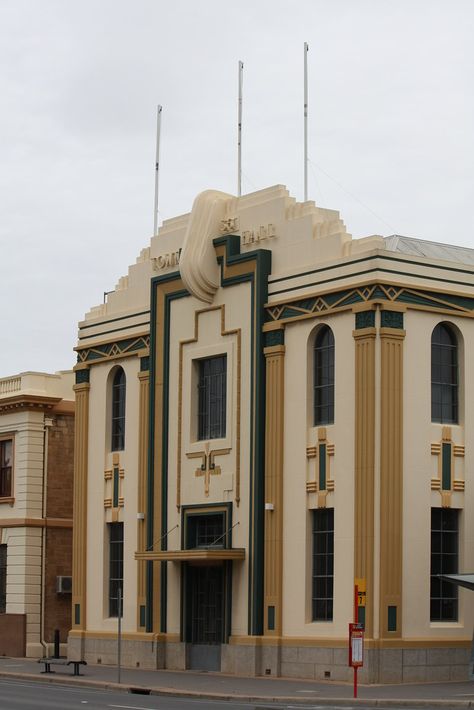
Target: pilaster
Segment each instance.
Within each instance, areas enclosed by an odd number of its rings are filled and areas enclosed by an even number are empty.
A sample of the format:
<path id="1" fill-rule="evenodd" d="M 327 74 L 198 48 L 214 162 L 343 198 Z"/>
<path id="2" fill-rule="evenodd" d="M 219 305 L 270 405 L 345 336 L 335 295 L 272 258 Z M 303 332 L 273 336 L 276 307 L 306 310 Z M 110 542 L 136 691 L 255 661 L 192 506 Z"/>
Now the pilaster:
<path id="1" fill-rule="evenodd" d="M 381 345 L 381 416 L 380 447 L 380 625 L 380 638 L 397 638 L 402 636 L 402 557 L 403 535 L 402 527 L 403 511 L 403 345 L 405 334 L 403 327 L 403 313 L 386 311 L 381 311 L 380 341 Z M 384 327 L 385 323 L 389 323 L 395 327 Z"/>
<path id="2" fill-rule="evenodd" d="M 264 348 L 266 363 L 266 411 L 265 444 L 266 459 L 265 468 L 265 514 L 264 587 L 264 634 L 271 636 L 282 636 L 282 554 L 283 532 L 283 452 L 284 430 L 284 364 L 285 348 L 283 344 L 284 330 L 276 331 L 279 343 Z"/>
<path id="3" fill-rule="evenodd" d="M 354 578 L 366 578 L 365 630 L 367 638 L 372 638 L 374 630 L 373 618 L 374 612 L 374 506 L 375 450 L 375 348 L 376 341 L 375 312 L 372 310 L 356 313 L 356 328 L 353 332 L 355 343 L 355 433 L 354 508 Z"/>
<path id="4" fill-rule="evenodd" d="M 139 386 L 139 415 L 138 430 L 139 434 L 138 451 L 138 460 L 137 531 L 137 550 L 146 551 L 146 526 L 144 517 L 146 509 L 146 497 L 148 454 L 149 399 L 149 372 L 147 368 L 138 372 Z M 137 561 L 137 631 L 144 630 L 146 623 L 145 615 L 146 605 L 146 561 Z M 149 359 L 142 358 L 142 365 L 146 367 L 149 362 L 143 363 Z"/>
<path id="5" fill-rule="evenodd" d="M 76 384 L 74 390 L 76 394 L 75 417 L 74 482 L 73 528 L 72 605 L 72 630 L 77 631 L 82 631 L 86 629 L 86 605 L 87 583 L 86 575 L 87 559 L 87 506 L 88 474 L 88 440 L 89 418 L 89 370 L 76 370 Z"/>

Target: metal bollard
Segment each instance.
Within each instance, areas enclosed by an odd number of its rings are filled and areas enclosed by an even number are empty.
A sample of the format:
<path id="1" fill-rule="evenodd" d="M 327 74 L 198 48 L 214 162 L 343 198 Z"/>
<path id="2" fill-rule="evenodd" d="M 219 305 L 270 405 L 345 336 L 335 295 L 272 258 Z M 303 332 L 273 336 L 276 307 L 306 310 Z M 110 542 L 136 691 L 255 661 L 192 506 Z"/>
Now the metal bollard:
<path id="1" fill-rule="evenodd" d="M 52 656 L 56 659 L 60 659 L 60 630 L 55 628 L 54 633 L 54 656 Z"/>

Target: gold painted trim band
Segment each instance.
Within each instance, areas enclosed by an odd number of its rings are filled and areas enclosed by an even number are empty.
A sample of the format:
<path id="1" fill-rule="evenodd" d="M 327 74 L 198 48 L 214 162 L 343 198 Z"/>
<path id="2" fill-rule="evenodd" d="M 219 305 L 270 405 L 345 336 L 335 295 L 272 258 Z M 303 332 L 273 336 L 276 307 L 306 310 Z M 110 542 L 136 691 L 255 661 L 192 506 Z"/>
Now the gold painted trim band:
<path id="1" fill-rule="evenodd" d="M 6 529 L 11 528 L 25 527 L 30 528 L 73 528 L 73 523 L 72 519 L 48 518 L 11 518 L 13 519 L 4 518 L 0 524 L 0 528 Z M 4 502 L 8 499 L 0 499 L 0 502 Z"/>
<path id="2" fill-rule="evenodd" d="M 241 548 L 233 548 L 231 549 L 225 549 L 211 550 L 207 549 L 185 550 L 174 550 L 135 552 L 135 560 L 162 561 L 175 561 L 179 562 L 208 561 L 241 560 L 245 560 L 245 549 Z"/>

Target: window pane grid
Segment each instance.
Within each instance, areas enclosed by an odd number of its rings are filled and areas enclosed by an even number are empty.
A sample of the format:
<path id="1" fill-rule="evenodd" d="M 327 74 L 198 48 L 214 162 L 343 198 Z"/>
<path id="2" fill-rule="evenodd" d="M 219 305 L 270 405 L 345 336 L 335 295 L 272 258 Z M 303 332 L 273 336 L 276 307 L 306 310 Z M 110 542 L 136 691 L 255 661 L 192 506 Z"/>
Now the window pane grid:
<path id="1" fill-rule="evenodd" d="M 121 367 L 117 372 L 114 377 L 112 389 L 112 438 L 111 445 L 112 451 L 124 450 L 125 424 L 125 407 L 126 385 L 125 374 Z"/>
<path id="2" fill-rule="evenodd" d="M 457 344 L 455 336 L 445 324 L 440 324 L 433 330 L 431 346 L 431 381 L 432 403 L 432 421 L 442 423 L 458 423 L 458 363 Z"/>
<path id="3" fill-rule="evenodd" d="M 456 585 L 439 579 L 438 574 L 454 574 L 458 572 L 458 531 L 459 511 L 454 509 L 433 508 L 431 516 L 431 579 L 430 602 L 430 621 L 458 621 L 458 594 Z"/>
<path id="4" fill-rule="evenodd" d="M 6 589 L 7 567 L 7 545 L 3 543 L 0 547 L 0 613 L 6 613 Z"/>
<path id="5" fill-rule="evenodd" d="M 316 338 L 314 350 L 314 425 L 330 424 L 334 422 L 334 338 L 331 329 L 325 325 L 319 332 Z"/>
<path id="6" fill-rule="evenodd" d="M 199 361 L 198 406 L 198 440 L 204 440 L 224 437 L 226 432 L 226 370 L 227 356 L 221 356 Z"/>
<path id="7" fill-rule="evenodd" d="M 13 444 L 12 440 L 0 441 L 0 497 L 11 497 L 12 470 L 12 458 Z"/>
<path id="8" fill-rule="evenodd" d="M 121 590 L 122 596 L 122 608 L 123 606 L 123 523 L 111 523 L 109 526 L 109 617 L 118 617 L 119 608 L 118 607 L 118 591 Z"/>
<path id="9" fill-rule="evenodd" d="M 313 511 L 313 558 L 312 581 L 312 621 L 332 621 L 333 617 L 334 553 L 334 509 L 320 509 Z"/>

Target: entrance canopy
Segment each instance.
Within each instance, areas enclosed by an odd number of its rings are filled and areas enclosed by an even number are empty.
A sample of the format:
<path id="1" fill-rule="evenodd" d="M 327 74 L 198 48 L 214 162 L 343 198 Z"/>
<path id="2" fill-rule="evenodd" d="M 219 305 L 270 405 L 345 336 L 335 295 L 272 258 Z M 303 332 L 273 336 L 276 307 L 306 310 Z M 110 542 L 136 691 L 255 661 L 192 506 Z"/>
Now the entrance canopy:
<path id="1" fill-rule="evenodd" d="M 186 561 L 212 561 L 235 560 L 245 560 L 245 549 L 241 548 L 215 548 L 211 549 L 207 548 L 196 548 L 187 550 L 171 550 L 155 551 L 135 552 L 135 560 L 158 561 L 175 561 L 179 562 Z"/>
<path id="2" fill-rule="evenodd" d="M 442 579 L 457 585 L 474 591 L 474 573 L 468 573 L 464 574 L 438 575 Z"/>

